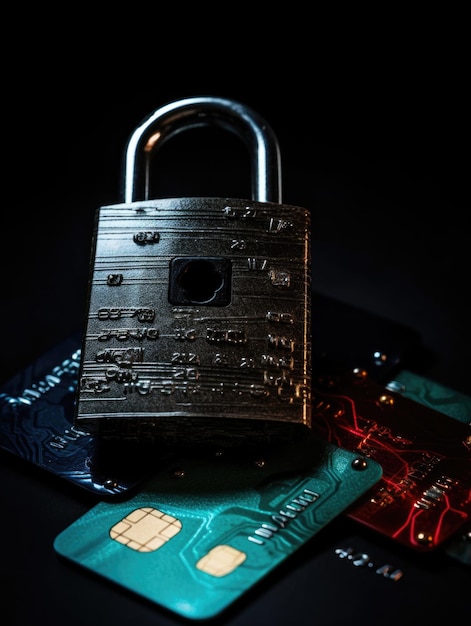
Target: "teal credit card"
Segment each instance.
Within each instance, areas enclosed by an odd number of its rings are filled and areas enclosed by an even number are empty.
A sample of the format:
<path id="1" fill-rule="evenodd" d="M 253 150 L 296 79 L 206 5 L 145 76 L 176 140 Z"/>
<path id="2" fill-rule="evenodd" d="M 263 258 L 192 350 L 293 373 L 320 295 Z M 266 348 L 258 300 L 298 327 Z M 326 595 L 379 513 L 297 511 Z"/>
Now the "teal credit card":
<path id="1" fill-rule="evenodd" d="M 218 615 L 305 543 L 382 478 L 382 467 L 376 462 L 323 441 L 309 437 L 302 442 L 267 451 L 263 454 L 227 452 L 220 454 L 194 451 L 183 455 L 144 483 L 140 492 L 129 499 L 100 503 L 58 535 L 54 542 L 54 550 L 61 556 L 132 591 L 141 596 L 186 618 L 203 619 Z"/>
<path id="2" fill-rule="evenodd" d="M 402 370 L 387 384 L 388 388 L 401 394 L 417 402 L 451 417 L 466 424 L 471 424 L 471 397 L 461 392 L 441 384 L 408 370 Z M 453 536 L 444 547 L 445 552 L 450 556 L 466 565 L 471 565 L 471 525 L 468 523 Z"/>
<path id="3" fill-rule="evenodd" d="M 440 412 L 466 424 L 471 424 L 471 398 L 463 393 L 441 384 L 408 370 L 403 370 L 398 372 L 392 380 L 386 385 L 390 389 L 398 392 L 402 395 L 423 405 Z"/>

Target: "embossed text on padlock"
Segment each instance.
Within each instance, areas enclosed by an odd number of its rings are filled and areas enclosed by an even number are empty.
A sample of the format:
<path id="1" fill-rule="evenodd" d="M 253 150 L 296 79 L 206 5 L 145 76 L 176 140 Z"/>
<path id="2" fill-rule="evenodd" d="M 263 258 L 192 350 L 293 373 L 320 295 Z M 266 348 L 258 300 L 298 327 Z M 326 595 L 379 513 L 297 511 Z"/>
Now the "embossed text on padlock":
<path id="1" fill-rule="evenodd" d="M 76 416 L 76 422 L 107 437 L 122 436 L 187 442 L 244 443 L 289 439 L 310 431 L 311 419 L 310 211 L 281 203 L 281 169 L 278 142 L 270 126 L 253 110 L 232 100 L 202 97 L 180 100 L 158 109 L 132 133 L 124 154 L 123 203 L 101 207 L 97 212 Z M 248 146 L 252 169 L 252 198 L 184 197 L 149 199 L 150 157 L 164 142 L 185 129 L 214 124 L 235 133 Z"/>

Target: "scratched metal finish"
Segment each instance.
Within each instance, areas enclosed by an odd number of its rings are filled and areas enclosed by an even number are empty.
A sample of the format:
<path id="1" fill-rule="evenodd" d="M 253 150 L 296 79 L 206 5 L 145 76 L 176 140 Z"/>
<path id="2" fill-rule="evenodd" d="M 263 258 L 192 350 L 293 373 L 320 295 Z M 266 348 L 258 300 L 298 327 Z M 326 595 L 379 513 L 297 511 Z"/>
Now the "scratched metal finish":
<path id="1" fill-rule="evenodd" d="M 240 426 L 248 438 L 267 424 L 310 427 L 311 348 L 310 331 L 310 215 L 306 209 L 282 204 L 225 198 L 180 198 L 127 203 L 102 207 L 97 213 L 89 291 L 89 311 L 84 338 L 76 423 L 92 425 L 104 420 L 150 423 L 160 432 L 184 430 L 185 441 L 194 433 L 208 439 L 212 429 L 223 423 L 225 433 Z"/>

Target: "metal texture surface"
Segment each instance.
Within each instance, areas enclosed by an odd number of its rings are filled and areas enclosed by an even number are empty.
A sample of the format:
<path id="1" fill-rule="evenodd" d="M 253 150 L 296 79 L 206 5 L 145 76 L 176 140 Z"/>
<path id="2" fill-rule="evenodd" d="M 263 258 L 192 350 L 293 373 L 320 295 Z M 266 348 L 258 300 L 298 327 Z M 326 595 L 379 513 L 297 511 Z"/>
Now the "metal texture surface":
<path id="1" fill-rule="evenodd" d="M 279 425 L 310 426 L 310 311 L 309 212 L 303 208 L 231 199 L 206 198 L 202 199 L 169 199 L 102 207 L 98 220 L 93 273 L 90 286 L 90 305 L 84 341 L 77 416 L 77 423 L 93 427 L 93 422 L 108 418 L 132 428 L 148 426 L 146 434 L 177 437 L 182 430 L 186 439 L 224 438 L 233 430 L 243 437 L 265 436 Z M 170 301 L 168 288 L 182 276 L 172 277 L 172 259 L 185 259 L 188 267 L 219 258 L 231 266 L 230 276 L 221 276 L 222 285 L 229 281 L 230 304 L 219 306 L 218 299 L 205 301 Z M 202 280 L 206 289 L 206 275 L 194 280 Z"/>

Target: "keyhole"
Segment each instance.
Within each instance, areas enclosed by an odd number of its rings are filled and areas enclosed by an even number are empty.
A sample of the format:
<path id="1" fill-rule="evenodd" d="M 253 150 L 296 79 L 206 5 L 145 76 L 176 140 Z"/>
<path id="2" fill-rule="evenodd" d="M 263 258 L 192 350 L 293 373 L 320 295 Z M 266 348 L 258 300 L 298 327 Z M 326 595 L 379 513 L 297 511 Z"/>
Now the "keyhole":
<path id="1" fill-rule="evenodd" d="M 213 299 L 216 293 L 223 284 L 223 278 L 216 268 L 213 263 L 205 260 L 195 260 L 189 262 L 184 268 L 179 277 L 179 281 L 180 285 L 187 295 L 190 300 L 199 303 L 207 302 Z"/>
<path id="2" fill-rule="evenodd" d="M 231 294 L 232 263 L 230 259 L 219 257 L 177 257 L 170 262 L 169 290 L 169 302 L 176 305 L 187 305 L 198 304 L 212 306 L 225 306 L 230 304 Z"/>

